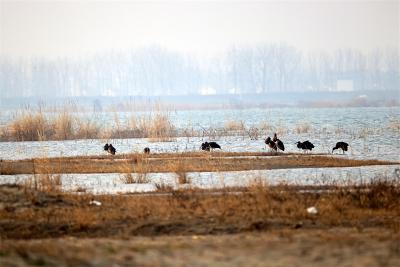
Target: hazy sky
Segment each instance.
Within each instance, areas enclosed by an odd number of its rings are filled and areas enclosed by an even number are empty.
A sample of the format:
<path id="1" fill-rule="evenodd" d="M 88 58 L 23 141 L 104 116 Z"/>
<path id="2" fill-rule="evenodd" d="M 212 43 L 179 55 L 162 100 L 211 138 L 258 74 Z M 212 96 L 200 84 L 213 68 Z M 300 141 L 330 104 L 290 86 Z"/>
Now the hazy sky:
<path id="1" fill-rule="evenodd" d="M 50 58 L 67 56 L 80 57 L 106 50 L 124 50 L 147 45 L 158 45 L 186 53 L 193 53 L 197 55 L 213 55 L 233 45 L 252 45 L 263 42 L 284 42 L 295 46 L 302 50 L 317 49 L 331 50 L 341 47 L 347 47 L 368 50 L 377 47 L 399 47 L 400 1 L 375 1 L 371 2 L 361 1 L 321 1 L 315 2 L 295 1 L 285 2 L 275 1 L 251 2 L 247 1 L 235 2 L 225 1 L 203 2 L 182 2 L 164 1 L 160 2 L 72 1 L 65 2 L 11 1 L 0 0 L 0 54 L 10 57 L 26 57 L 37 56 Z"/>

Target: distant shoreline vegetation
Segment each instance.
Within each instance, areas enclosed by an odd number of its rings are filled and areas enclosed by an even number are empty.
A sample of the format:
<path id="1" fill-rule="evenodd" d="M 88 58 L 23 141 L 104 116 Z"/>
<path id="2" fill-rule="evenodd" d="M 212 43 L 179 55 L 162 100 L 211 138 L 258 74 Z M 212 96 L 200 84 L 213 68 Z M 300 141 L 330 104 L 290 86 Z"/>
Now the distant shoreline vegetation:
<path id="1" fill-rule="evenodd" d="M 72 110 L 81 112 L 116 111 L 124 112 L 137 111 L 152 111 L 155 106 L 160 106 L 167 107 L 171 110 L 187 110 L 228 109 L 269 108 L 337 108 L 360 107 L 400 107 L 400 89 L 397 90 L 370 91 L 364 90 L 358 91 L 336 92 L 271 92 L 267 94 L 262 93 L 256 94 L 245 94 L 185 95 L 140 96 L 90 96 L 68 97 L 14 97 L 0 98 L 0 111 L 11 110 L 36 109 L 46 111 L 56 111 L 63 110 L 67 105 Z"/>
<path id="2" fill-rule="evenodd" d="M 268 94 L 274 91 L 287 93 L 292 91 L 313 92 L 346 91 L 375 90 L 400 90 L 399 53 L 397 47 L 378 48 L 368 51 L 346 48 L 329 51 L 303 51 L 293 45 L 282 43 L 261 43 L 253 46 L 234 46 L 210 59 L 201 59 L 158 46 L 144 47 L 125 52 L 111 51 L 77 59 L 66 58 L 54 59 L 37 58 L 31 59 L 13 59 L 0 56 L 0 83 L 2 97 L 30 96 L 57 97 L 102 95 L 107 96 L 139 95 L 218 94 L 248 94 L 261 93 Z"/>
<path id="3" fill-rule="evenodd" d="M 152 142 L 163 142 L 174 141 L 178 137 L 204 137 L 212 139 L 228 136 L 239 136 L 257 140 L 264 137 L 266 132 L 290 133 L 318 133 L 321 129 L 314 128 L 306 118 L 294 124 L 288 126 L 280 123 L 274 125 L 269 121 L 268 116 L 254 124 L 247 122 L 242 118 L 227 118 L 216 125 L 210 122 L 201 125 L 196 122 L 189 123 L 182 127 L 172 119 L 172 106 L 160 104 L 140 105 L 135 106 L 128 102 L 115 106 L 109 106 L 101 110 L 88 110 L 83 106 L 71 102 L 60 106 L 39 104 L 37 107 L 27 106 L 6 115 L 10 118 L 2 121 L 4 125 L 0 125 L 0 141 L 38 141 L 84 139 L 105 139 L 147 138 Z M 388 130 L 399 131 L 400 127 L 400 119 L 393 113 L 386 126 L 376 130 L 381 131 L 386 127 Z M 333 133 L 342 133 L 347 130 L 342 127 L 330 129 Z M 148 107 L 151 110 L 143 110 Z M 0 116 L 4 115 L 0 111 Z"/>

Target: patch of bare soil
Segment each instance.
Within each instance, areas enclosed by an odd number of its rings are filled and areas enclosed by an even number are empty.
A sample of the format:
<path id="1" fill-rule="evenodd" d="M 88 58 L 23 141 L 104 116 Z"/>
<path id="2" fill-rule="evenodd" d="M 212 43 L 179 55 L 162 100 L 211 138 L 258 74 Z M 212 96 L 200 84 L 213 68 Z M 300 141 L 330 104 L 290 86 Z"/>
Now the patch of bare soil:
<path id="1" fill-rule="evenodd" d="M 71 237 L 51 239 L 27 240 L 4 240 L 0 246 L 0 266 L 12 266 L 181 266 L 330 266 L 382 266 L 395 267 L 400 266 L 400 242 L 399 235 L 394 235 L 390 232 L 372 228 L 359 231 L 353 228 L 343 228 L 339 227 L 328 230 L 306 230 L 302 229 L 292 230 L 275 230 L 234 234 L 212 235 L 201 235 L 142 237 L 127 237 L 123 239 L 99 238 L 92 239 Z"/>
<path id="2" fill-rule="evenodd" d="M 320 192 L 303 192 L 288 186 L 273 187 L 259 186 L 251 187 L 236 195 L 224 190 L 218 194 L 206 194 L 197 190 L 175 191 L 162 195 L 107 195 L 101 196 L 70 194 L 49 191 L 45 192 L 19 186 L 7 185 L 0 186 L 0 266 L 400 266 L 400 187 L 396 184 L 381 182 L 358 188 L 338 188 Z M 306 211 L 309 206 L 316 206 L 318 214 L 310 214 Z M 100 206 L 90 204 L 93 199 L 100 202 Z"/>
<path id="3" fill-rule="evenodd" d="M 385 165 L 400 164 L 396 162 L 373 160 L 360 160 L 344 158 L 338 156 L 315 154 L 281 153 L 239 152 L 217 152 L 207 153 L 189 152 L 187 153 L 165 153 L 145 155 L 141 154 L 126 154 L 114 156 L 93 156 L 71 157 L 43 158 L 20 160 L 6 160 L 0 161 L 0 174 L 47 174 L 70 173 L 130 173 L 134 172 L 138 173 L 159 172 L 204 172 L 254 170 L 269 169 L 308 168 L 343 167 L 369 166 L 372 165 Z"/>

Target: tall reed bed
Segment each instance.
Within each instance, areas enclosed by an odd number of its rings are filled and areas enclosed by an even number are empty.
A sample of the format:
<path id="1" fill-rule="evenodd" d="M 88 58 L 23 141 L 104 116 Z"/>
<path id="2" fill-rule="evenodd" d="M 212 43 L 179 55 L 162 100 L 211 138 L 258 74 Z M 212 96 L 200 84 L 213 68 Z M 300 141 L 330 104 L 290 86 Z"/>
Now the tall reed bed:
<path id="1" fill-rule="evenodd" d="M 139 138 L 149 138 L 155 141 L 168 141 L 177 136 L 176 128 L 171 121 L 169 111 L 162 108 L 162 106 L 156 105 L 151 112 L 144 113 L 139 115 L 135 112 L 129 112 L 129 114 L 127 122 L 121 122 L 118 112 L 114 112 L 114 118 L 112 122 L 105 122 L 104 113 L 94 113 L 91 117 L 85 116 L 81 116 L 73 111 L 69 105 L 62 109 L 55 109 L 57 112 L 44 112 L 46 109 L 41 106 L 35 109 L 28 107 L 14 114 L 13 119 L 7 125 L 3 126 L 0 132 L 0 141 L 34 141 L 57 140 L 82 139 Z"/>
<path id="2" fill-rule="evenodd" d="M 280 136 L 285 136 L 286 134 L 331 135 L 339 137 L 347 135 L 358 139 L 377 134 L 382 134 L 386 131 L 399 132 L 399 120 L 395 117 L 389 121 L 385 128 L 367 128 L 357 129 L 343 126 L 335 127 L 330 126 L 318 128 L 308 121 L 300 121 L 292 125 L 279 124 L 273 125 L 266 121 L 262 121 L 257 124 L 249 124 L 239 118 L 228 120 L 221 125 L 216 126 L 190 125 L 185 128 L 177 128 L 171 119 L 171 112 L 172 108 L 158 103 L 128 103 L 111 108 L 107 108 L 105 113 L 93 110 L 91 114 L 88 109 L 82 108 L 71 102 L 61 107 L 39 105 L 35 108 L 27 107 L 16 113 L 11 121 L 6 126 L 0 126 L 0 141 L 31 141 L 54 140 L 83 139 L 110 139 L 133 138 L 148 138 L 152 141 L 174 141 L 176 137 L 199 137 L 216 140 L 226 136 L 240 136 L 254 140 L 263 139 L 276 133 Z M 108 118 L 111 113 L 113 118 Z"/>

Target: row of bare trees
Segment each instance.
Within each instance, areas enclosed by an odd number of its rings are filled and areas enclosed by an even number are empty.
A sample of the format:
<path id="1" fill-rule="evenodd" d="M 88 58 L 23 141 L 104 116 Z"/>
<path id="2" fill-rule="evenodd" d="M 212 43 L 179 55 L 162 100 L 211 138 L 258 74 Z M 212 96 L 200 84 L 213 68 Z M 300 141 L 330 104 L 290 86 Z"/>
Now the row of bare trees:
<path id="1" fill-rule="evenodd" d="M 397 49 L 379 49 L 369 52 L 347 49 L 342 49 L 331 52 L 315 52 L 303 53 L 294 47 L 283 44 L 266 44 L 253 47 L 233 47 L 222 56 L 201 64 L 195 58 L 158 47 L 149 47 L 124 53 L 110 52 L 79 60 L 66 59 L 52 60 L 39 59 L 15 60 L 0 59 L 0 97 L 27 96 L 65 96 L 94 95 L 156 95 L 197 94 L 204 88 L 211 88 L 218 93 L 266 93 L 272 91 L 319 91 L 336 90 L 338 80 L 351 80 L 355 90 L 391 90 L 399 88 L 399 54 Z"/>

